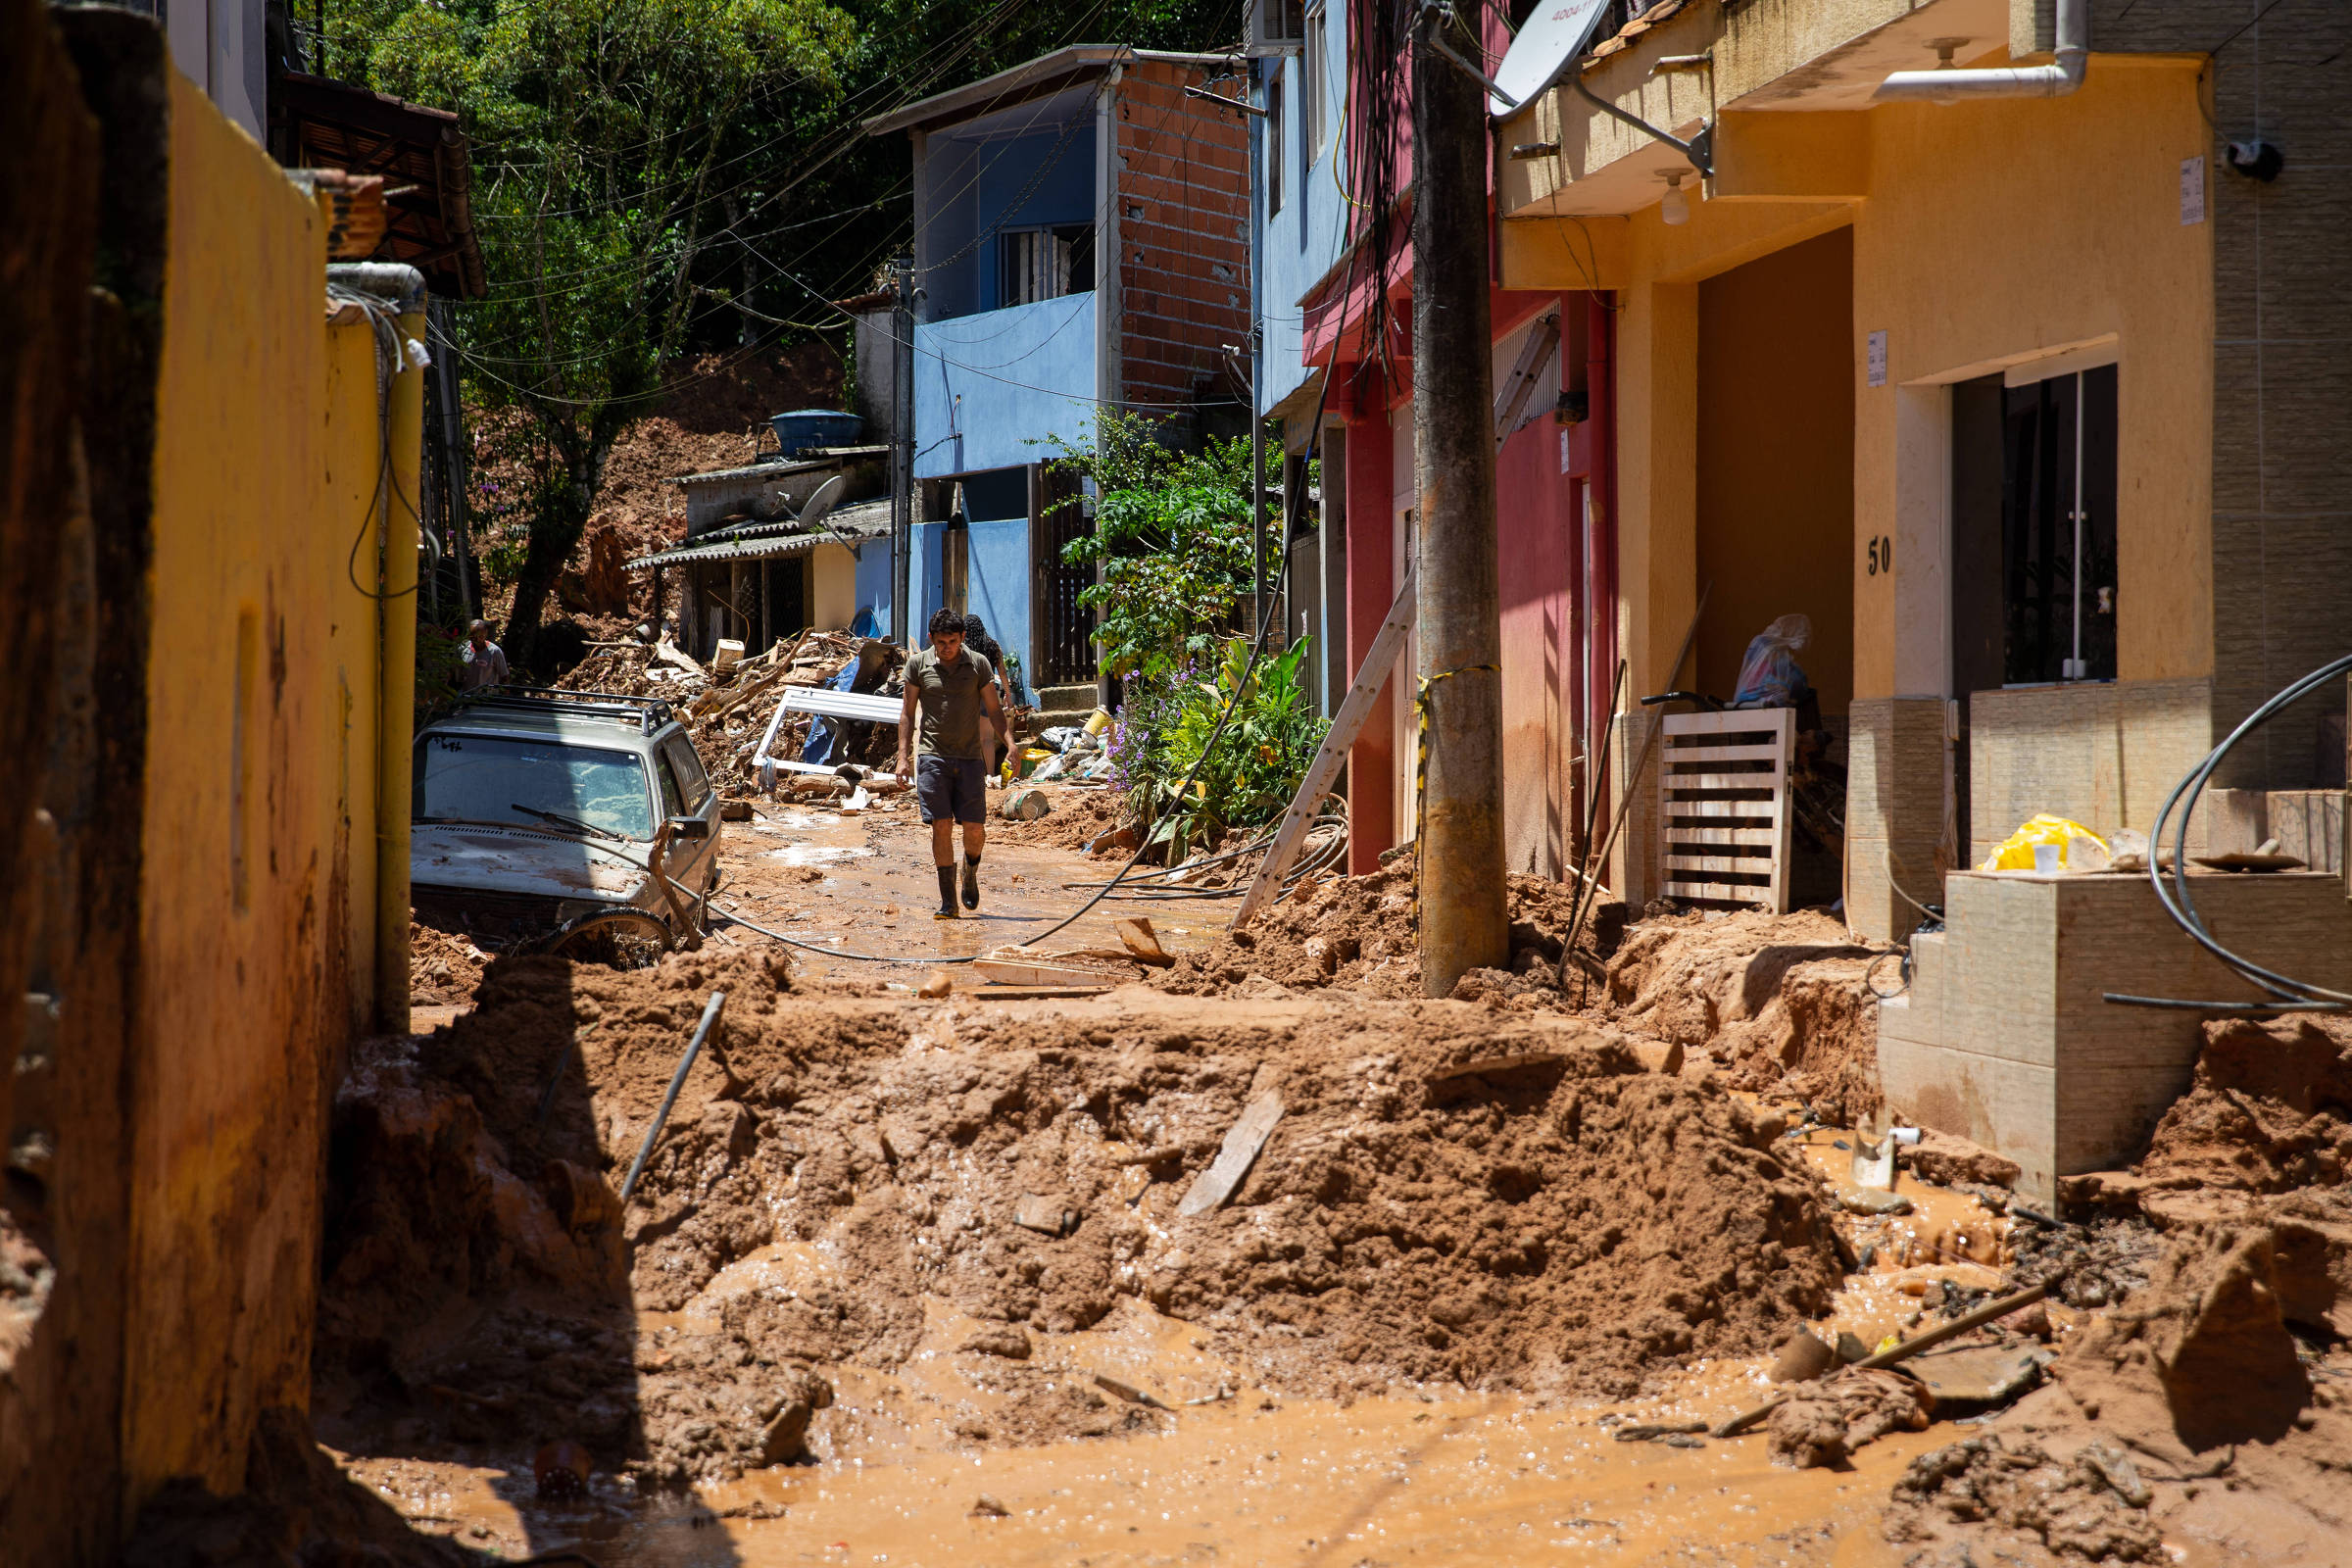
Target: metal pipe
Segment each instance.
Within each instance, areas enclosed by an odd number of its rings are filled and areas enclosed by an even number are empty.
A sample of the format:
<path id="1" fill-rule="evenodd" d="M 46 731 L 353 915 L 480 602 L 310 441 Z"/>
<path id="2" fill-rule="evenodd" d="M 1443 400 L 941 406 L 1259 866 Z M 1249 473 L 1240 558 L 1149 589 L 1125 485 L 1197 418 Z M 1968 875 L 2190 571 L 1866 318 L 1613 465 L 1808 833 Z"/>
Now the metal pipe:
<path id="1" fill-rule="evenodd" d="M 2088 50 L 2088 0 L 2056 0 L 2054 63 L 2044 66 L 1973 70 L 1943 69 L 1902 72 L 1888 74 L 1874 93 L 1874 101 L 1917 101 L 1947 102 L 1966 97 L 2066 96 L 2081 86 L 2086 74 Z"/>
<path id="2" fill-rule="evenodd" d="M 713 991 L 688 1047 L 673 1074 L 671 1082 L 620 1190 L 619 1200 L 625 1207 L 688 1075 L 723 1008 L 726 994 L 722 991 Z"/>
<path id="3" fill-rule="evenodd" d="M 1263 373 L 1262 293 L 1263 289 L 1262 245 L 1266 184 L 1265 157 L 1267 85 L 1253 70 L 1250 89 L 1257 98 L 1257 117 L 1249 123 L 1250 183 L 1252 195 L 1248 248 L 1251 297 L 1251 320 L 1250 335 L 1250 506 L 1252 536 L 1251 622 L 1263 635 L 1267 593 L 1267 543 L 1263 478 L 1265 418 L 1261 404 Z M 1276 56 L 1270 69 L 1281 72 L 1282 58 Z"/>
<path id="4" fill-rule="evenodd" d="M 1567 84 L 1590 104 L 1611 118 L 1682 153 L 1702 177 L 1713 177 L 1713 168 L 1711 152 L 1712 123 L 1705 125 L 1689 140 L 1685 141 L 1624 110 L 1593 92 L 1584 84 L 1580 73 L 1572 68 L 1566 74 Z"/>

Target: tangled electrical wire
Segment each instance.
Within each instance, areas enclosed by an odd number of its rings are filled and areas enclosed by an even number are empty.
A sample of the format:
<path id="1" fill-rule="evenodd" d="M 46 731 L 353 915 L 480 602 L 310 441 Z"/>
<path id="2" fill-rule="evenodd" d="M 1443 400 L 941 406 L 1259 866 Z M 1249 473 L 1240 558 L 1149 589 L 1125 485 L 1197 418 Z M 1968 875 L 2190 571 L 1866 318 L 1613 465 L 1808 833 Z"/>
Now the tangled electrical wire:
<path id="1" fill-rule="evenodd" d="M 1240 848 L 1123 879 L 1124 890 L 1108 893 L 1111 898 L 1167 900 L 1239 898 L 1247 893 L 1251 877 L 1243 875 L 1238 865 L 1229 886 L 1193 886 L 1191 881 L 1219 866 L 1264 857 L 1279 836 L 1279 823 L 1275 829 Z M 1301 851 L 1282 879 L 1278 900 L 1341 860 L 1348 849 L 1349 822 L 1345 798 L 1328 795 L 1311 821 Z M 1060 884 L 1066 890 L 1107 889 L 1120 884 L 1075 881 Z"/>
<path id="2" fill-rule="evenodd" d="M 2300 981 L 2253 962 L 2219 943 L 2197 908 L 2186 872 L 2188 825 L 2198 799 L 2225 758 L 2248 736 L 2288 707 L 2352 671 L 2352 655 L 2323 665 L 2259 706 L 2167 795 L 2150 835 L 2147 872 L 2157 895 L 2169 914 L 2198 945 L 2242 978 L 2276 1001 L 2207 1001 L 2103 993 L 2104 1002 L 2118 1004 L 2240 1014 L 2296 1011 L 2342 1011 L 2352 1004 L 2352 995 Z M 2160 848 L 2177 807 L 2180 814 L 2174 829 L 2169 887 Z"/>

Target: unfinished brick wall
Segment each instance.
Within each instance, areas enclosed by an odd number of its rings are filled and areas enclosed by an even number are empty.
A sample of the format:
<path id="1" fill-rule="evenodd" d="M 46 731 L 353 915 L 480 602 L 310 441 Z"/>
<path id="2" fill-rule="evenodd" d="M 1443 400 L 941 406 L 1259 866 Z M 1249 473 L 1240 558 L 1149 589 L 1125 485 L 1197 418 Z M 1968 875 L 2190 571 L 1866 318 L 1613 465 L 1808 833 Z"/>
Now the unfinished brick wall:
<path id="1" fill-rule="evenodd" d="M 1227 346 L 1246 343 L 1250 314 L 1248 236 L 1250 161 L 1247 117 L 1184 96 L 1183 87 L 1198 80 L 1199 67 L 1145 59 L 1130 64 L 1116 90 L 1116 218 L 1120 319 L 1117 331 L 1120 400 L 1149 413 L 1191 404 L 1206 383 L 1224 376 Z"/>

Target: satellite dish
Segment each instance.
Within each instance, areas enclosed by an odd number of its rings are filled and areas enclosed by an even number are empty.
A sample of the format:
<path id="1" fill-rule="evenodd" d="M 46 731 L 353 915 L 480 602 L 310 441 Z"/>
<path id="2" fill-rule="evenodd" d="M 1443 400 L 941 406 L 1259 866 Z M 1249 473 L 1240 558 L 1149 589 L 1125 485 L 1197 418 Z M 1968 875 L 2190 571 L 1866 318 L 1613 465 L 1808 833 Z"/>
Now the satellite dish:
<path id="1" fill-rule="evenodd" d="M 1494 74 L 1495 81 L 1515 102 L 1490 94 L 1490 112 L 1497 117 L 1516 113 L 1548 88 L 1579 58 L 1609 0 L 1543 0 L 1511 43 Z"/>
<path id="2" fill-rule="evenodd" d="M 825 480 L 801 509 L 797 520 L 806 525 L 812 526 L 822 522 L 833 508 L 846 486 L 845 478 L 837 472 Z"/>

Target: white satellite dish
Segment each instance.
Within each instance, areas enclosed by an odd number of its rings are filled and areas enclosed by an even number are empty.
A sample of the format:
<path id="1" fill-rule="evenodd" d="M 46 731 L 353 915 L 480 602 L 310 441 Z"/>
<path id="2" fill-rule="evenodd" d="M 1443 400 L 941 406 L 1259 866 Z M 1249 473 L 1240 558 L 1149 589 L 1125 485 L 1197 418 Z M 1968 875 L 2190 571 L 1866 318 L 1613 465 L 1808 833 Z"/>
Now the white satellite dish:
<path id="1" fill-rule="evenodd" d="M 1518 112 L 1546 89 L 1580 57 L 1608 0 L 1544 0 L 1516 35 L 1494 74 L 1494 81 L 1514 102 L 1490 93 L 1490 112 L 1498 117 Z"/>

